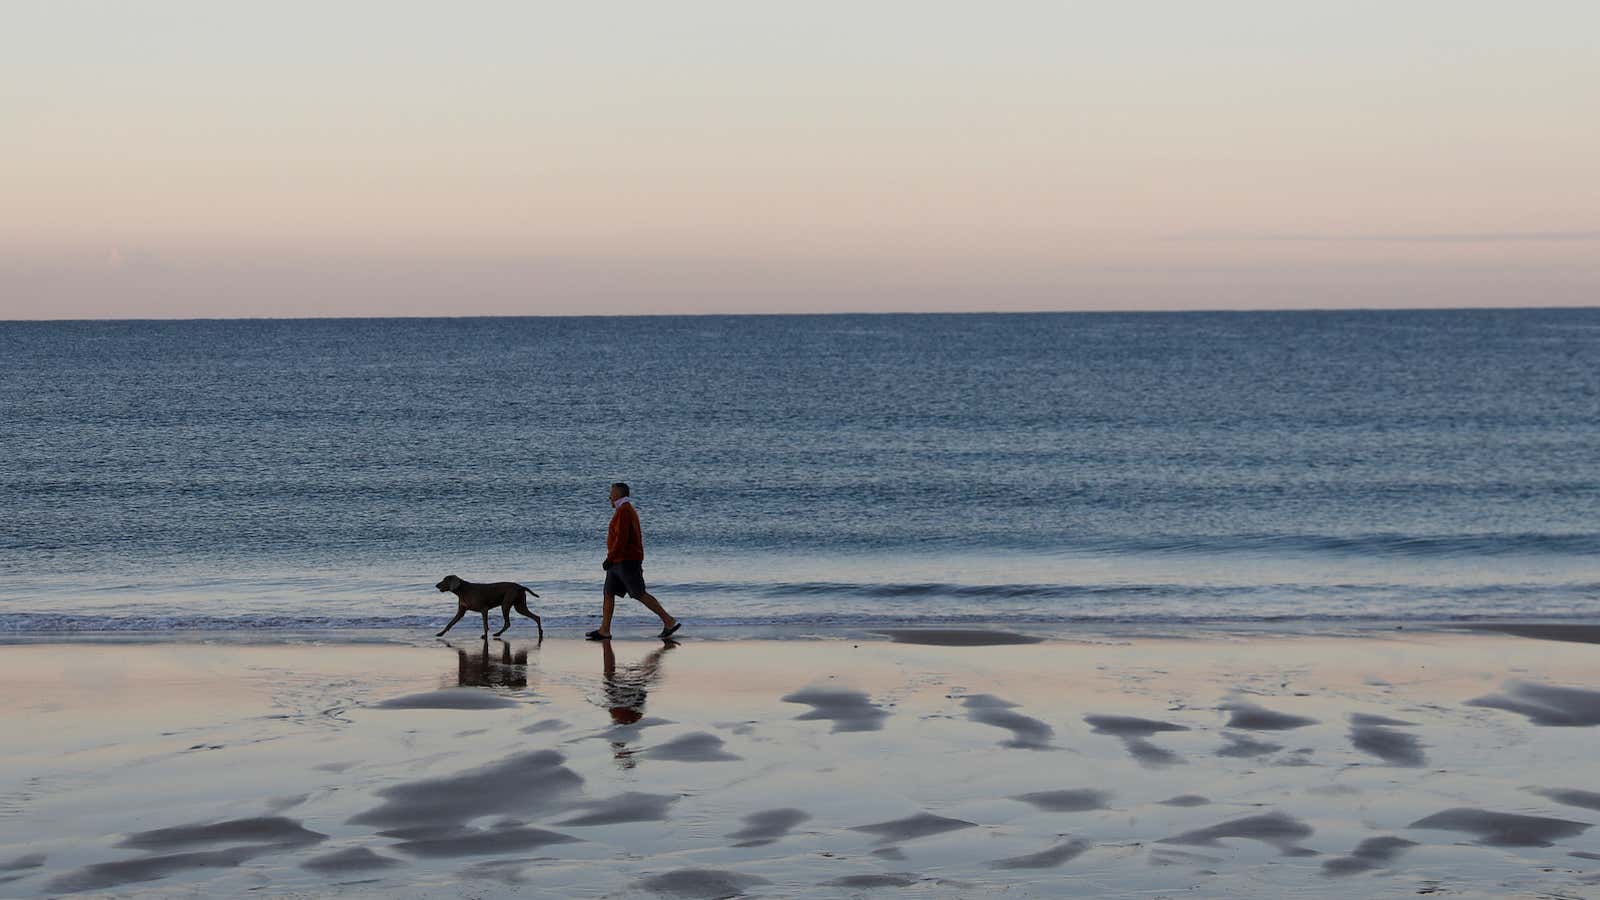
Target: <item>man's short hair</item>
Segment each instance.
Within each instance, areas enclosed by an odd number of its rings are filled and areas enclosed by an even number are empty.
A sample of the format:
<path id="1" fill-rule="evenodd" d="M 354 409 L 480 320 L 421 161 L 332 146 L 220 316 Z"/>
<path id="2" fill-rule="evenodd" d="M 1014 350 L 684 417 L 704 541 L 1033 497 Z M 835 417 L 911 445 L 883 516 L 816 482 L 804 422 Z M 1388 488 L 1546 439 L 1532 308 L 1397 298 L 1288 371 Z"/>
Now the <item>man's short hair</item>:
<path id="1" fill-rule="evenodd" d="M 630 489 L 628 484 L 623 482 L 617 482 L 612 485 L 613 489 L 619 492 L 620 496 L 630 496 Z"/>

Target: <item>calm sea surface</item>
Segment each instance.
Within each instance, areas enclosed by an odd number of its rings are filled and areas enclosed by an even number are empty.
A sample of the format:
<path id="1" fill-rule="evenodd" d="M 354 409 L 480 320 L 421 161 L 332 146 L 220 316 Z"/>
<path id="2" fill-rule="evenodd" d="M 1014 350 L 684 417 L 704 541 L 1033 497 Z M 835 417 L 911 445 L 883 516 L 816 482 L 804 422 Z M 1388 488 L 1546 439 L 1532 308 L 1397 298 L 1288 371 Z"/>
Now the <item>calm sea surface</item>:
<path id="1" fill-rule="evenodd" d="M 1600 309 L 1504 311 L 0 323 L 0 633 L 438 626 L 451 609 L 431 585 L 448 572 L 473 580 L 520 580 L 540 592 L 548 626 L 587 626 L 598 605 L 610 481 L 629 480 L 641 505 L 652 590 L 686 621 L 733 628 L 867 626 L 897 623 L 1235 622 L 1600 617 Z"/>

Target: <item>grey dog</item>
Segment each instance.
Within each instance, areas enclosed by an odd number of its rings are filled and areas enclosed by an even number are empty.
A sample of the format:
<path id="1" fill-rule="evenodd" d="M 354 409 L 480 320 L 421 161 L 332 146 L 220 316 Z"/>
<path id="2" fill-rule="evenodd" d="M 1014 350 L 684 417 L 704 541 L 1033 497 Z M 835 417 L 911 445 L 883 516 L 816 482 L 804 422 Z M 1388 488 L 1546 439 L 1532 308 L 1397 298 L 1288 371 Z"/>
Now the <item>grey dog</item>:
<path id="1" fill-rule="evenodd" d="M 538 594 L 521 584 L 509 582 L 483 584 L 468 582 L 454 575 L 448 575 L 436 585 L 439 592 L 454 592 L 458 598 L 458 608 L 454 617 L 436 636 L 444 636 L 469 610 L 482 613 L 484 637 L 489 636 L 488 615 L 490 610 L 499 606 L 504 618 L 504 625 L 494 636 L 498 636 L 510 627 L 510 610 L 514 607 L 518 613 L 535 621 L 541 640 L 543 636 L 542 622 L 539 616 L 529 611 L 523 592 L 538 599 Z"/>

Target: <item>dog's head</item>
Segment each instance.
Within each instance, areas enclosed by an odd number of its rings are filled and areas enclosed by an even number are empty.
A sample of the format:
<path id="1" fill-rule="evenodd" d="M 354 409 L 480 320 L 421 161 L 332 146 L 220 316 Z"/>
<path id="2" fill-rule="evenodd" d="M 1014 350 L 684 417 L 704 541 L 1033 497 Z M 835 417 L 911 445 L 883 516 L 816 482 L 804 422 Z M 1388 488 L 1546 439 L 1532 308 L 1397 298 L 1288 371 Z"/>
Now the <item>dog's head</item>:
<path id="1" fill-rule="evenodd" d="M 441 592 L 453 591 L 460 587 L 463 583 L 462 579 L 455 575 L 448 575 L 436 585 L 437 590 Z"/>

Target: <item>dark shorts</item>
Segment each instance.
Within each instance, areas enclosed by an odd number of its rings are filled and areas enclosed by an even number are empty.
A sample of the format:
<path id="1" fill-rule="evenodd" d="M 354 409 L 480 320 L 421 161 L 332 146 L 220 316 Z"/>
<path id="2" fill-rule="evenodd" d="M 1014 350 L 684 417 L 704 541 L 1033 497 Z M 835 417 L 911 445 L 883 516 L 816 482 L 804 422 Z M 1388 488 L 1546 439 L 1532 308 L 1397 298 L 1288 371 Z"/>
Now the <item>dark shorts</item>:
<path id="1" fill-rule="evenodd" d="M 612 563 L 606 573 L 605 591 L 616 596 L 631 596 L 639 600 L 646 592 L 641 560 L 625 560 Z"/>

